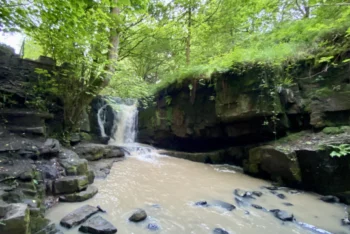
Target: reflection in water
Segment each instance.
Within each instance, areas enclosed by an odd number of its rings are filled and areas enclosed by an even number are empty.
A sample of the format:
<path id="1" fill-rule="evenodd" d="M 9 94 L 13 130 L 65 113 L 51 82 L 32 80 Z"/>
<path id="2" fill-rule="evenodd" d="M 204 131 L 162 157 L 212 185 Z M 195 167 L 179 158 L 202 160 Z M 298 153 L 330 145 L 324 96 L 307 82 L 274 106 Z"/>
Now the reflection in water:
<path id="1" fill-rule="evenodd" d="M 114 165 L 109 176 L 104 180 L 96 180 L 95 185 L 99 188 L 99 192 L 94 198 L 82 203 L 62 203 L 48 211 L 47 217 L 58 223 L 60 219 L 73 210 L 85 204 L 99 205 L 108 212 L 102 215 L 117 227 L 119 233 L 135 234 L 152 233 L 147 228 L 148 223 L 154 223 L 160 226 L 160 230 L 153 233 L 177 234 L 182 233 L 200 234 L 211 233 L 213 229 L 217 227 L 225 229 L 232 233 L 313 233 L 292 223 L 283 223 L 268 212 L 254 208 L 249 205 L 238 207 L 235 201 L 233 191 L 237 188 L 249 191 L 262 191 L 263 195 L 254 199 L 244 200 L 249 204 L 256 204 L 268 209 L 282 209 L 294 214 L 297 220 L 314 225 L 318 227 L 334 233 L 349 233 L 349 229 L 341 226 L 340 221 L 345 215 L 344 207 L 340 204 L 334 205 L 320 201 L 316 195 L 306 193 L 300 194 L 291 194 L 286 191 L 278 191 L 285 195 L 286 199 L 281 199 L 266 189 L 260 187 L 269 185 L 267 182 L 244 175 L 237 168 L 225 165 L 217 166 L 207 165 L 169 157 L 159 157 L 154 153 L 138 154 L 133 153 L 127 159 Z M 219 200 L 235 204 L 237 208 L 231 212 L 215 206 L 204 207 L 194 206 L 194 202 L 203 200 L 208 201 Z M 144 208 L 149 216 L 146 220 L 140 223 L 131 223 L 127 220 L 135 208 Z M 69 231 L 62 229 L 65 233 L 78 233 L 77 228 Z M 282 203 L 293 203 L 293 206 L 287 206 Z"/>

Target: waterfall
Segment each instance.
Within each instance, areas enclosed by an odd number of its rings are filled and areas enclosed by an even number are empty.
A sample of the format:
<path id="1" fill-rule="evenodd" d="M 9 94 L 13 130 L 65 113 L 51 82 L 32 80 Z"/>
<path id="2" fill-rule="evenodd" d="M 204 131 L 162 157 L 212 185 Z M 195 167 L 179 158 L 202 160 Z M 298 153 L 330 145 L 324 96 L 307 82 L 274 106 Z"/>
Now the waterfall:
<path id="1" fill-rule="evenodd" d="M 107 107 L 107 103 L 106 105 L 104 105 L 100 108 L 99 109 L 97 113 L 97 118 L 100 131 L 102 137 L 107 137 L 106 132 L 105 134 L 104 124 L 106 123 L 106 119 L 105 108 Z"/>
<path id="2" fill-rule="evenodd" d="M 136 100 L 135 102 L 131 105 L 129 105 L 124 103 L 120 104 L 112 105 L 113 109 L 116 113 L 116 117 L 114 120 L 113 128 L 111 138 L 109 142 L 109 144 L 120 145 L 133 143 L 135 142 L 136 134 L 137 122 L 138 112 L 136 104 Z"/>

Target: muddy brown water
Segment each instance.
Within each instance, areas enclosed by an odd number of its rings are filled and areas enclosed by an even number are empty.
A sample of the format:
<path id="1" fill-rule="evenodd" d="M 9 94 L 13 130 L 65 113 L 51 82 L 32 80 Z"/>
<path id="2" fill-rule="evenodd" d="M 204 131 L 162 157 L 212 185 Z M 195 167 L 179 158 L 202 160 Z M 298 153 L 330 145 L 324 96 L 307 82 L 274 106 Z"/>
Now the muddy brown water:
<path id="1" fill-rule="evenodd" d="M 233 191 L 237 188 L 249 191 L 260 191 L 264 194 L 259 198 L 245 200 L 252 204 L 257 204 L 267 209 L 281 209 L 293 213 L 298 221 L 308 223 L 333 233 L 350 233 L 350 228 L 341 226 L 340 220 L 345 216 L 345 206 L 341 204 L 329 204 L 319 200 L 319 195 L 309 193 L 291 194 L 286 191 L 278 191 L 285 195 L 286 199 L 281 199 L 261 186 L 271 186 L 268 182 L 242 174 L 239 169 L 225 165 L 208 165 L 165 156 L 146 155 L 137 157 L 129 157 L 125 160 L 114 164 L 110 174 L 105 180 L 96 180 L 94 184 L 99 188 L 99 193 L 93 198 L 83 203 L 61 203 L 47 212 L 47 217 L 58 224 L 60 219 L 75 209 L 85 204 L 98 205 L 107 211 L 103 216 L 118 228 L 118 233 L 133 234 L 159 233 L 174 234 L 210 234 L 214 228 L 222 228 L 233 234 L 279 233 L 314 233 L 289 222 L 284 223 L 276 218 L 269 212 L 258 210 L 250 206 L 238 207 L 235 201 Z M 218 207 L 200 207 L 194 206 L 194 202 L 204 200 L 209 203 L 213 200 L 220 200 L 234 204 L 237 208 L 230 212 Z M 140 223 L 132 223 L 127 220 L 135 208 L 141 208 L 146 210 L 148 218 Z M 146 228 L 149 223 L 155 223 L 161 228 L 157 231 L 151 231 Z M 78 228 L 74 228 L 70 230 L 60 227 L 64 233 L 79 233 Z M 293 203 L 293 206 L 284 206 L 285 202 Z"/>

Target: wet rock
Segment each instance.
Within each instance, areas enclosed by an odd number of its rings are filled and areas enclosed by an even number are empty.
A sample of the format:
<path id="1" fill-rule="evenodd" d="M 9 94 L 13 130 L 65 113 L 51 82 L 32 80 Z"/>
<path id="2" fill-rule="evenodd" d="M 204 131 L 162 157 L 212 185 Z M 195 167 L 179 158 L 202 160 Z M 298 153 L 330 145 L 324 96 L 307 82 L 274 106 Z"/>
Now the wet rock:
<path id="1" fill-rule="evenodd" d="M 275 186 L 263 186 L 263 188 L 273 191 L 280 189 L 279 188 Z"/>
<path id="2" fill-rule="evenodd" d="M 99 206 L 97 206 L 98 210 L 103 213 L 106 213 L 106 211 Z"/>
<path id="3" fill-rule="evenodd" d="M 341 219 L 341 221 L 342 225 L 347 226 L 345 225 L 350 225 L 350 220 L 347 218 L 343 218 L 345 219 Z"/>
<path id="4" fill-rule="evenodd" d="M 151 223 L 147 225 L 147 229 L 148 229 L 152 231 L 156 231 L 160 229 L 158 225 L 153 223 Z"/>
<path id="5" fill-rule="evenodd" d="M 87 174 L 88 180 L 90 185 L 91 184 L 94 182 L 95 177 L 95 173 L 91 170 L 89 170 Z"/>
<path id="6" fill-rule="evenodd" d="M 243 198 L 252 198 L 252 194 L 253 193 L 249 192 L 239 189 L 235 189 L 234 192 L 235 195 Z"/>
<path id="7" fill-rule="evenodd" d="M 81 143 L 81 138 L 79 133 L 72 133 L 70 136 L 70 144 L 73 146 L 79 143 L 80 141 Z"/>
<path id="8" fill-rule="evenodd" d="M 195 206 L 203 206 L 207 207 L 208 205 L 207 201 L 197 201 L 199 202 L 195 202 Z"/>
<path id="9" fill-rule="evenodd" d="M 66 194 L 59 197 L 59 200 L 65 202 L 81 202 L 89 199 L 96 195 L 98 191 L 97 187 L 91 185 L 87 187 L 87 189 L 82 191 L 70 194 Z"/>
<path id="10" fill-rule="evenodd" d="M 245 201 L 241 198 L 239 197 L 235 197 L 236 205 L 237 203 L 238 207 L 244 207 L 249 206 L 249 203 Z"/>
<path id="11" fill-rule="evenodd" d="M 61 225 L 67 228 L 71 228 L 77 226 L 82 223 L 84 222 L 90 217 L 98 212 L 99 212 L 98 208 L 89 205 L 85 205 L 75 210 L 63 218 L 60 222 Z"/>
<path id="12" fill-rule="evenodd" d="M 146 214 L 145 210 L 141 209 L 139 209 L 135 211 L 129 219 L 129 221 L 135 222 L 139 222 L 145 220 L 147 217 L 147 212 Z"/>
<path id="13" fill-rule="evenodd" d="M 88 185 L 88 178 L 85 176 L 67 176 L 69 177 L 64 177 L 54 181 L 53 188 L 55 194 L 68 194 L 77 192 L 85 189 Z"/>
<path id="14" fill-rule="evenodd" d="M 11 233 L 16 234 L 14 233 L 23 234 L 30 233 L 29 228 L 30 220 L 30 216 L 29 210 L 26 204 L 14 203 L 13 204 L 5 205 L 0 205 L 0 213 L 1 223 L 5 224 L 4 225 L 0 225 L 0 233 Z"/>
<path id="15" fill-rule="evenodd" d="M 281 204 L 284 204 L 282 205 L 289 206 L 293 206 L 293 204 L 291 203 L 286 202 Z"/>
<path id="16" fill-rule="evenodd" d="M 236 207 L 233 205 L 229 203 L 222 201 L 218 200 L 214 200 L 213 203 L 214 206 L 217 206 L 227 210 L 230 211 L 234 210 Z"/>
<path id="17" fill-rule="evenodd" d="M 283 221 L 293 221 L 294 219 L 294 218 L 293 214 L 291 214 L 285 211 L 279 210 L 280 211 L 273 212 L 276 218 L 277 218 Z"/>
<path id="18" fill-rule="evenodd" d="M 42 229 L 37 232 L 34 233 L 36 234 L 62 234 L 64 233 L 57 229 L 57 228 L 55 223 L 52 223 L 48 225 Z"/>
<path id="19" fill-rule="evenodd" d="M 309 224 L 301 222 L 296 222 L 298 225 L 305 229 L 312 231 L 313 233 L 320 234 L 332 234 L 332 233 L 325 230 L 321 229 Z"/>
<path id="20" fill-rule="evenodd" d="M 78 175 L 87 175 L 88 171 L 88 167 L 87 160 L 79 158 L 79 156 L 73 151 L 66 149 L 62 149 L 59 154 L 59 162 L 65 170 L 66 174 L 71 176 Z"/>
<path id="21" fill-rule="evenodd" d="M 228 234 L 230 233 L 221 228 L 216 228 L 213 230 L 213 234 Z"/>
<path id="22" fill-rule="evenodd" d="M 117 233 L 117 228 L 115 227 L 109 222 L 100 216 L 99 215 L 91 218 L 79 228 L 80 233 L 81 232 L 95 234 L 110 234 Z"/>
<path id="23" fill-rule="evenodd" d="M 281 199 L 285 199 L 287 197 L 285 195 L 280 193 L 281 194 L 277 194 L 277 198 L 278 197 Z"/>
<path id="24" fill-rule="evenodd" d="M 252 194 L 258 197 L 261 197 L 263 193 L 259 191 L 253 191 Z"/>
<path id="25" fill-rule="evenodd" d="M 295 190 L 291 190 L 287 192 L 290 194 L 299 194 L 302 192 Z"/>
<path id="26" fill-rule="evenodd" d="M 321 200 L 328 203 L 339 203 L 339 198 L 338 198 L 334 196 L 328 195 L 329 196 L 324 196 L 319 199 Z"/>
<path id="27" fill-rule="evenodd" d="M 84 158 L 90 161 L 94 161 L 98 160 L 102 158 L 107 158 L 122 157 L 124 156 L 124 152 L 117 146 L 112 145 L 94 144 L 88 143 L 90 144 L 81 144 L 75 147 L 74 151 L 82 158 Z"/>
<path id="28" fill-rule="evenodd" d="M 263 209 L 263 207 L 259 205 L 254 204 L 250 205 L 256 209 Z"/>
<path id="29" fill-rule="evenodd" d="M 31 181 L 34 177 L 33 171 L 26 171 L 22 173 L 19 177 L 20 180 L 23 181 Z"/>
<path id="30" fill-rule="evenodd" d="M 49 138 L 49 140 L 48 138 L 40 149 L 39 148 L 40 155 L 45 156 L 57 156 L 59 154 L 61 146 L 58 140 Z"/>

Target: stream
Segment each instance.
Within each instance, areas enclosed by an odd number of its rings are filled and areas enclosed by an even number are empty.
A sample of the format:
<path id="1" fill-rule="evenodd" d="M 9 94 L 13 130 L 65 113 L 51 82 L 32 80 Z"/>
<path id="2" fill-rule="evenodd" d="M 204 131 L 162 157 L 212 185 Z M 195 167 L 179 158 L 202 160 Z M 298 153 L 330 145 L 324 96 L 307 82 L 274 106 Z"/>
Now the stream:
<path id="1" fill-rule="evenodd" d="M 249 234 L 262 233 L 319 233 L 302 227 L 295 222 L 284 222 L 276 218 L 269 210 L 278 209 L 292 213 L 297 221 L 313 225 L 328 232 L 340 234 L 349 233 L 349 229 L 341 225 L 340 220 L 346 216 L 345 206 L 341 204 L 330 204 L 319 200 L 319 195 L 282 188 L 274 191 L 267 188 L 272 183 L 243 174 L 240 168 L 228 165 L 209 165 L 161 155 L 157 154 L 157 149 L 132 143 L 135 139 L 136 107 L 126 107 L 118 110 L 129 110 L 116 121 L 117 127 L 114 139 L 110 139 L 110 144 L 123 144 L 130 153 L 125 160 L 114 164 L 108 177 L 103 180 L 95 180 L 94 185 L 98 187 L 99 191 L 97 195 L 91 199 L 81 203 L 60 203 L 47 211 L 47 218 L 58 224 L 60 220 L 70 212 L 86 204 L 99 206 L 108 212 L 100 214 L 117 228 L 119 233 L 133 234 L 156 233 L 176 234 L 183 233 L 199 234 L 212 233 L 215 228 L 221 228 L 232 234 L 245 233 Z M 148 215 L 147 219 L 138 223 L 132 223 L 128 219 L 137 208 L 144 209 Z M 239 203 L 235 198 L 234 189 L 239 189 L 251 192 L 255 191 L 262 192 L 261 196 L 242 197 Z M 218 205 L 217 200 L 233 204 L 237 208 L 230 211 Z M 65 233 L 79 233 L 78 227 L 69 230 L 62 227 L 59 228 Z M 146 227 L 150 224 L 154 224 L 160 229 L 153 231 Z M 200 201 L 206 201 L 208 206 L 195 205 Z M 252 204 L 260 206 L 264 209 L 258 209 Z"/>

